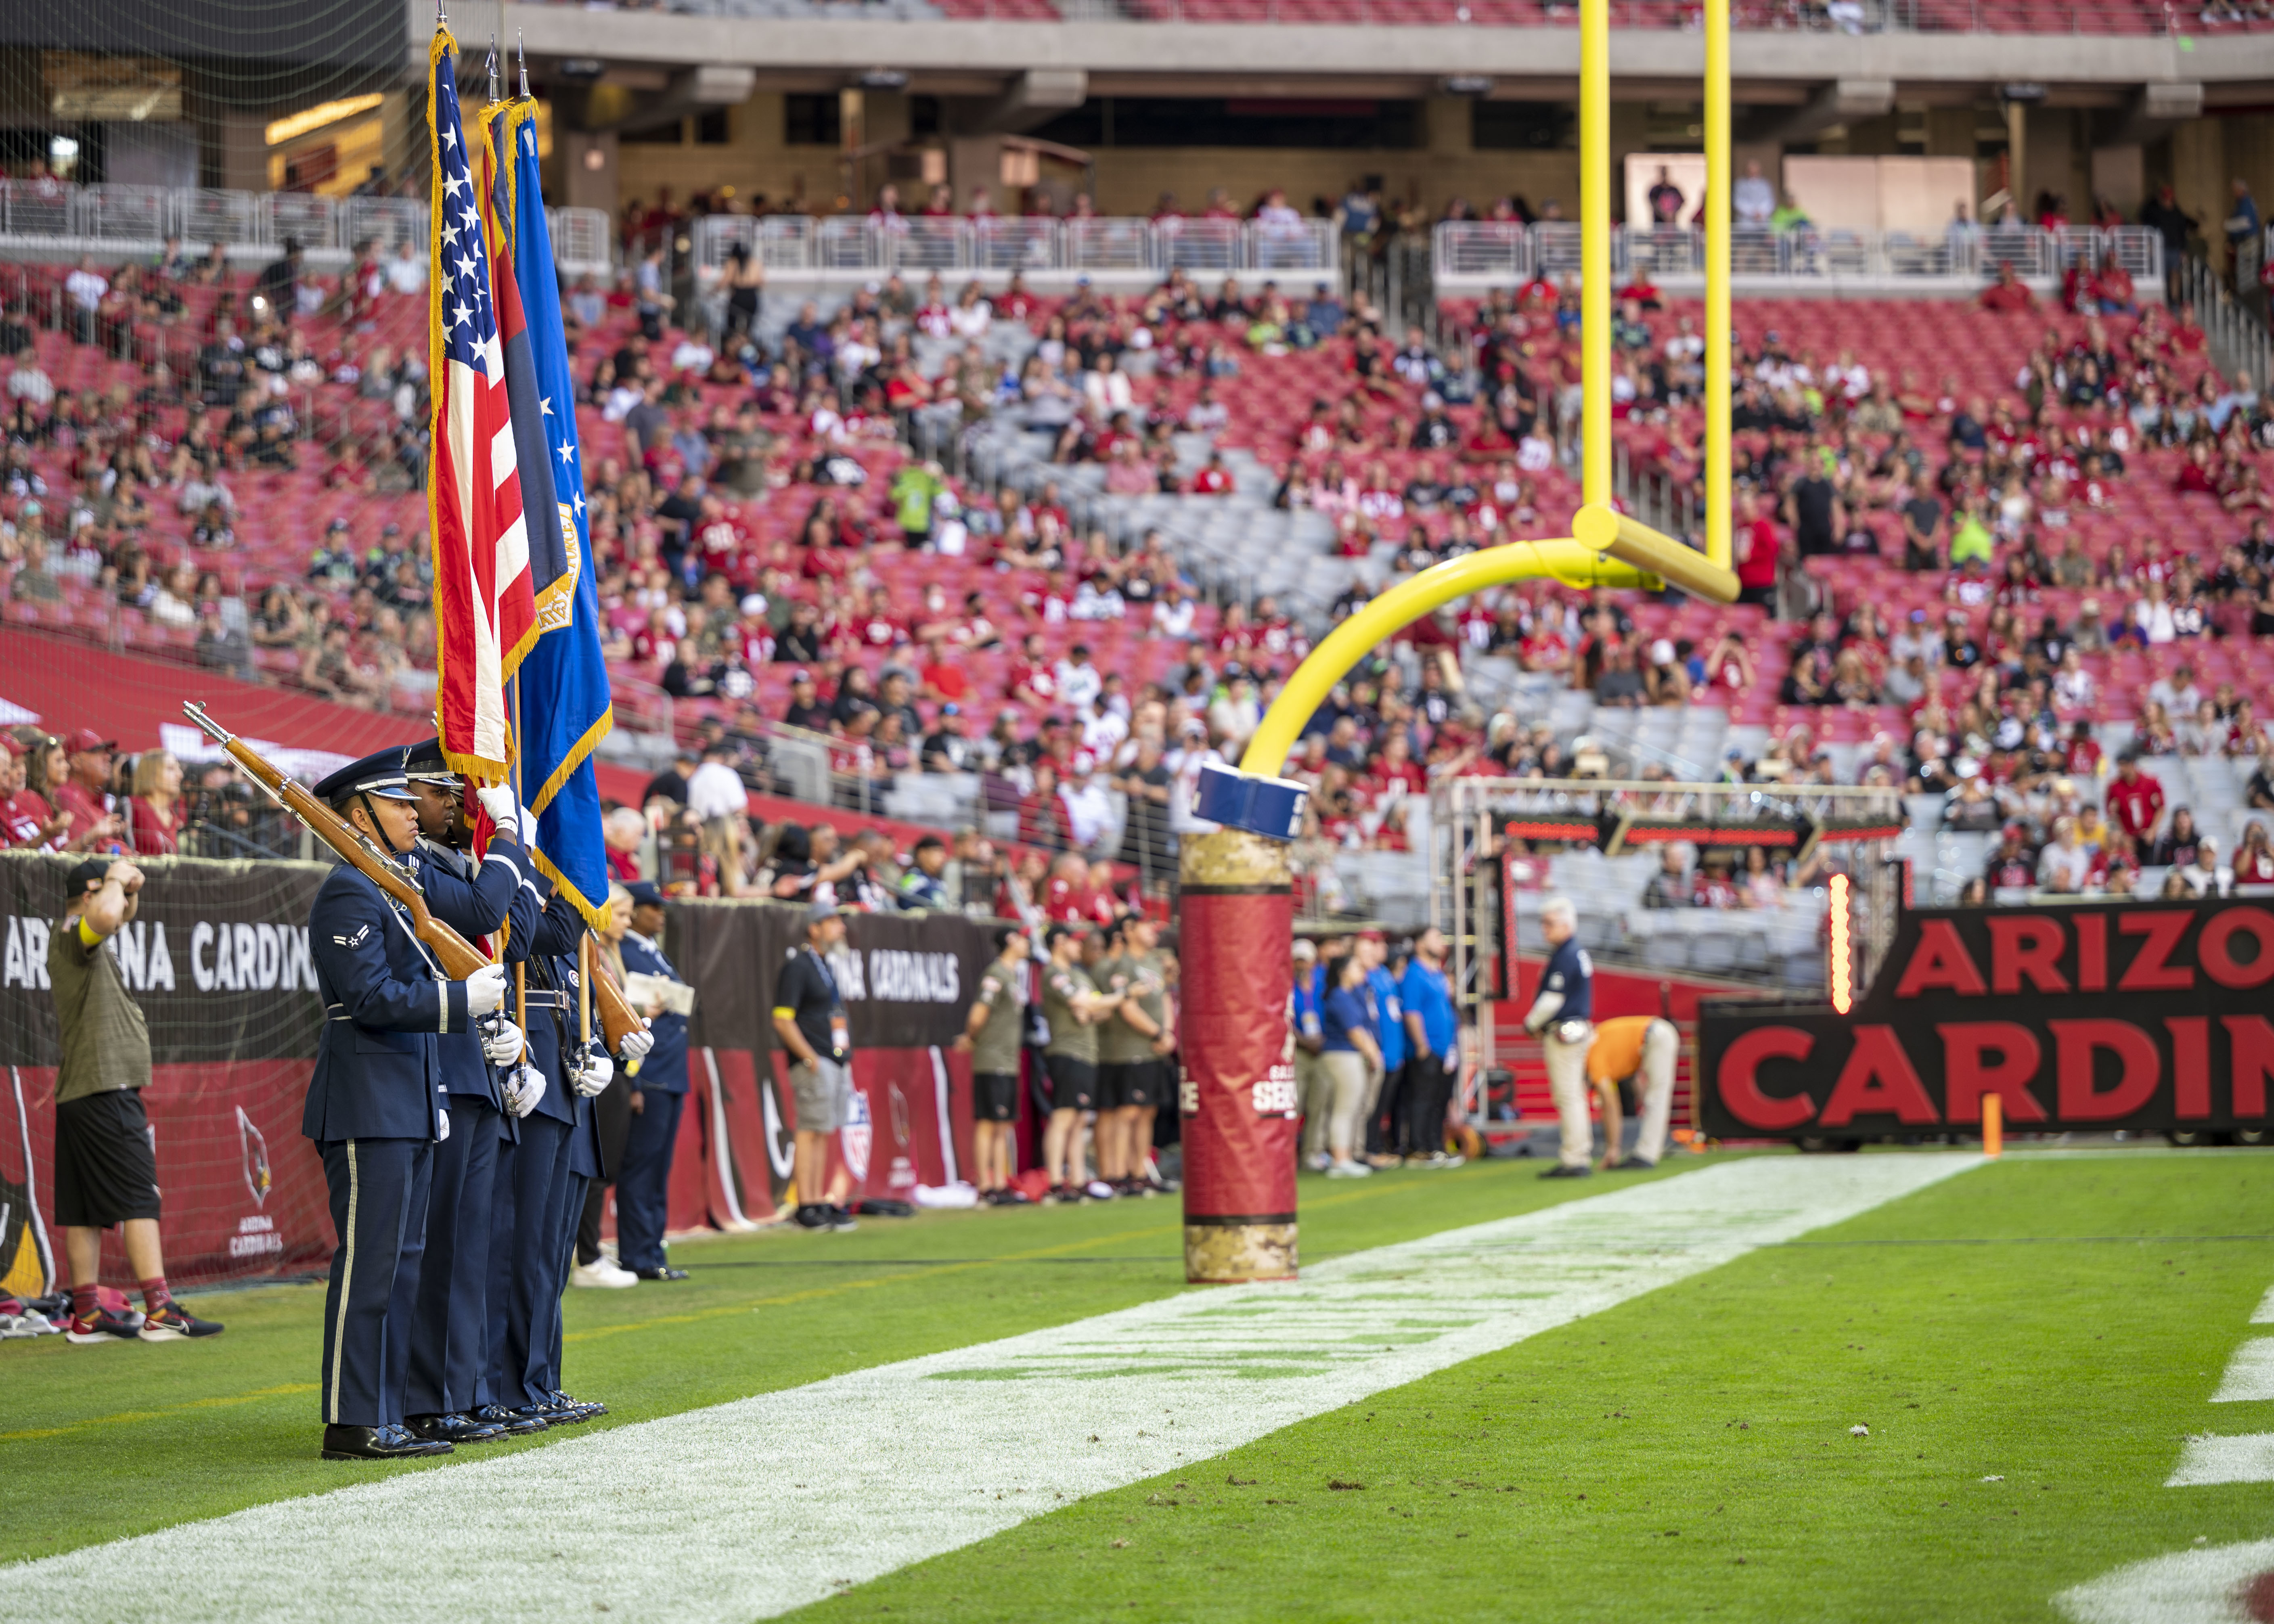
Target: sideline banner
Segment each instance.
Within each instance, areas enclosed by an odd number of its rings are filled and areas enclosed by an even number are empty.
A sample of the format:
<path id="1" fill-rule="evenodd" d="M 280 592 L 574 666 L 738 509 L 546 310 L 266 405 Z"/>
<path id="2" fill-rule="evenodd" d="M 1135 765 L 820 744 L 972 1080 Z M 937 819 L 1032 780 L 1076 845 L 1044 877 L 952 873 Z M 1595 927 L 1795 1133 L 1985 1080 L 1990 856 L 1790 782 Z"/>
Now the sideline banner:
<path id="1" fill-rule="evenodd" d="M 972 1125 L 969 1060 L 953 1050 L 990 952 L 988 929 L 957 914 L 847 915 L 847 941 L 830 963 L 846 1002 L 854 1050 L 855 1121 L 833 1137 L 830 1163 L 850 1170 L 855 1195 L 908 1200 L 918 1184 L 938 1184 L 961 1177 L 971 1163 Z M 780 967 L 806 938 L 802 909 L 749 902 L 674 901 L 668 913 L 666 951 L 697 990 L 690 1033 L 689 1118 L 700 1121 L 706 1178 L 673 1180 L 669 1223 L 675 1229 L 762 1221 L 789 1201 L 795 1122 L 786 1056 L 774 1037 L 771 1012 Z"/>
<path id="2" fill-rule="evenodd" d="M 2274 912 L 2259 900 L 2216 899 L 2025 908 L 1905 910 L 1879 975 L 1846 1018 L 1824 1006 L 1713 1000 L 1703 1006 L 1700 1032 L 1702 1126 L 1714 1137 L 1866 1137 L 1977 1127 L 1984 1094 L 1999 1094 L 2005 1124 L 2016 1132 L 2263 1129 L 2268 1124 L 2268 1079 L 2273 1073 Z"/>

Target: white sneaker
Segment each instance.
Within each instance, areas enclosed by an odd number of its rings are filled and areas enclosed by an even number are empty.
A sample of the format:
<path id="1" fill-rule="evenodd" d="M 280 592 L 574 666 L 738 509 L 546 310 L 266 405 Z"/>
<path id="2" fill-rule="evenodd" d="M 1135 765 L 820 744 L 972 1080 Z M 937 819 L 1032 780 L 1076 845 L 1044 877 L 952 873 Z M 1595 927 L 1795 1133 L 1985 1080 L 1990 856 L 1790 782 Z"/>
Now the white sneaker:
<path id="1" fill-rule="evenodd" d="M 587 1288 L 621 1289 L 638 1284 L 638 1276 L 604 1256 L 589 1264 L 573 1267 L 568 1282 L 572 1287 Z"/>
<path id="2" fill-rule="evenodd" d="M 1347 1178 L 1370 1177 L 1374 1169 L 1363 1162 L 1353 1161 L 1332 1161 L 1326 1170 L 1326 1177 Z"/>
<path id="3" fill-rule="evenodd" d="M 1306 1164 L 1311 1170 L 1318 1172 L 1325 1172 L 1332 1164 L 1332 1159 L 1328 1153 L 1321 1151 L 1314 1154 L 1306 1159 Z"/>

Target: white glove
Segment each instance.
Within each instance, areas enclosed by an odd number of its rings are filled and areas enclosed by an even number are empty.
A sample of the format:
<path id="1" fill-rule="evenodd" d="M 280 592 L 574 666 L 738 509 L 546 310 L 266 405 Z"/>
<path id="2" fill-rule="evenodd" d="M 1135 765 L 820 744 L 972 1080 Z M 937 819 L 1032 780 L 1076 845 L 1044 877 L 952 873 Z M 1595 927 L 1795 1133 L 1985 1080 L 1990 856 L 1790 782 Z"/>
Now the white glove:
<path id="1" fill-rule="evenodd" d="M 494 1024 L 494 1030 L 486 1032 L 481 1044 L 486 1058 L 492 1064 L 508 1065 L 520 1058 L 526 1041 L 523 1031 L 509 1019 L 501 1017 Z"/>
<path id="2" fill-rule="evenodd" d="M 592 1055 L 588 1052 L 584 1064 L 573 1074 L 575 1090 L 580 1097 L 591 1099 L 604 1091 L 613 1078 L 614 1067 L 612 1061 L 604 1055 Z"/>
<path id="3" fill-rule="evenodd" d="M 438 1113 L 438 1140 L 446 1141 L 449 1136 L 450 1126 L 448 1111 L 440 1109 Z"/>
<path id="4" fill-rule="evenodd" d="M 466 979 L 468 1011 L 471 1016 L 486 1015 L 500 1010 L 505 1003 L 507 979 L 504 966 L 493 964 L 480 966 Z"/>
<path id="5" fill-rule="evenodd" d="M 524 1063 L 508 1074 L 505 1090 L 506 1107 L 508 1113 L 517 1118 L 524 1118 L 531 1113 L 546 1091 L 546 1081 L 542 1073 Z"/>
<path id="6" fill-rule="evenodd" d="M 501 831 L 517 839 L 520 828 L 518 803 L 514 793 L 508 785 L 480 786 L 475 793 L 477 801 Z"/>
<path id="7" fill-rule="evenodd" d="M 651 1051 L 655 1041 L 651 1030 L 651 1023 L 644 1019 L 641 1028 L 625 1035 L 618 1052 L 628 1062 L 642 1059 Z"/>

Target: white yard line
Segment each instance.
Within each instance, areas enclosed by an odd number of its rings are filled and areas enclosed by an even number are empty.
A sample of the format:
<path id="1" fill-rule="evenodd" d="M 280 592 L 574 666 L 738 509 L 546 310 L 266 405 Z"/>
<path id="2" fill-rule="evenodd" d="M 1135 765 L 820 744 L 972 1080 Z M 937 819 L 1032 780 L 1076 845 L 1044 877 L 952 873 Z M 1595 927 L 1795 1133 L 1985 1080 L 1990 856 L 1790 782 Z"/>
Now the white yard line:
<path id="1" fill-rule="evenodd" d="M 2253 1580 L 2274 1568 L 2274 1539 L 2180 1552 L 2130 1564 L 2055 1597 L 2055 1604 L 2074 1624 L 2250 1624 L 2254 1616 L 2242 1604 L 2239 1593 Z"/>
<path id="2" fill-rule="evenodd" d="M 2165 1486 L 2196 1486 L 2242 1483 L 2274 1482 L 2274 1432 L 2233 1436 L 2209 1436 L 2187 1439 L 2183 1444 L 2181 1457 Z"/>
<path id="3" fill-rule="evenodd" d="M 1881 1206 L 1978 1164 L 1973 1154 L 1751 1158 L 1321 1264 L 1291 1284 L 1189 1291 L 1114 1313 L 448 1469 L 404 1474 L 0 1569 L 0 1586 L 41 1598 L 46 1616 L 108 1620 L 162 1573 L 203 1618 L 477 1620 L 595 1616 L 601 1604 L 652 1620 L 732 1620 L 772 1615 L 993 1535 L 1073 1500 L 1186 1466 L 1323 1412 L 1502 1348 L 1769 1245 Z M 751 1327 L 751 1358 L 765 1358 L 764 1322 Z"/>
<path id="4" fill-rule="evenodd" d="M 2251 1402 L 2274 1399 L 2274 1337 L 2261 1336 L 2244 1341 L 2231 1358 L 2218 1390 L 2212 1395 L 2212 1402 Z"/>
<path id="5" fill-rule="evenodd" d="M 2274 1288 L 2270 1287 L 2252 1316 L 2251 1324 L 2274 1324 Z"/>

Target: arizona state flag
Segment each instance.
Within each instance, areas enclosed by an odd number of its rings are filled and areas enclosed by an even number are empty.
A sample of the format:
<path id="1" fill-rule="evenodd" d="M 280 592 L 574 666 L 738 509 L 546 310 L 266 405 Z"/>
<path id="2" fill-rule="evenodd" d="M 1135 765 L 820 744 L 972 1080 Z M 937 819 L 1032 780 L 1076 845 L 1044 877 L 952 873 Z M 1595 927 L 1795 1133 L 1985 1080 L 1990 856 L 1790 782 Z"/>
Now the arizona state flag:
<path id="1" fill-rule="evenodd" d="M 516 443 L 520 449 L 536 620 L 533 640 L 520 662 L 523 795 L 538 820 L 532 856 L 597 929 L 604 928 L 609 881 L 591 753 L 613 726 L 610 689 L 604 661 L 575 413 L 576 393 L 560 309 L 558 283 L 539 185 L 535 103 L 523 97 L 491 109 L 487 131 L 501 308 Z"/>
<path id="2" fill-rule="evenodd" d="M 433 402 L 428 500 L 433 562 L 437 653 L 437 729 L 444 756 L 454 768 L 484 783 L 498 783 L 508 774 L 513 748 L 504 678 L 534 631 L 528 536 L 484 216 L 463 127 L 455 78 L 455 40 L 438 28 L 430 49 L 429 127 L 433 145 L 430 263 L 430 372 Z"/>

